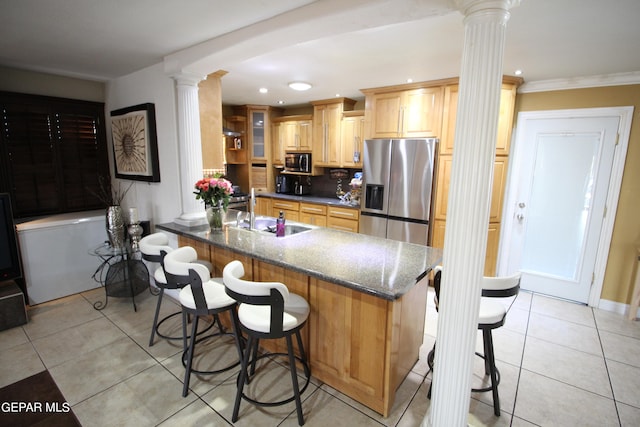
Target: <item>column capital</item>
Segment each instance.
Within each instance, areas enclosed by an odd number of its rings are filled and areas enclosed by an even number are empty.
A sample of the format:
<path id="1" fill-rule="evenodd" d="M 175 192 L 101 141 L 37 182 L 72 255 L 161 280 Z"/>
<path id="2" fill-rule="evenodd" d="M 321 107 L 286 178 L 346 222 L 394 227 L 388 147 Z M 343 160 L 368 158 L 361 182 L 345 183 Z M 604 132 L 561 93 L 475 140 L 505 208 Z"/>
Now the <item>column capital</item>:
<path id="1" fill-rule="evenodd" d="M 201 80 L 206 80 L 207 76 L 205 75 L 201 75 L 193 73 L 185 72 L 181 72 L 176 74 L 171 75 L 171 78 L 175 80 L 178 85 L 195 86 L 196 88 Z"/>
<path id="2" fill-rule="evenodd" d="M 503 10 L 507 11 L 512 8 L 518 6 L 521 2 L 521 0 L 454 0 L 455 5 L 458 10 L 466 16 L 467 16 L 476 12 L 486 10 Z"/>

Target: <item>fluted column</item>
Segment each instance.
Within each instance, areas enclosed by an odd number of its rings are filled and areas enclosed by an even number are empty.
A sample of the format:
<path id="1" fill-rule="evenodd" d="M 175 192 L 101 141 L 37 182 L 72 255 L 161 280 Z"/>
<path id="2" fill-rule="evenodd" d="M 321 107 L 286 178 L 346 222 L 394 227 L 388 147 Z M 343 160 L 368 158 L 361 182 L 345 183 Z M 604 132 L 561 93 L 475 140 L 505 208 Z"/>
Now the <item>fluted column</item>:
<path id="1" fill-rule="evenodd" d="M 172 76 L 176 82 L 178 117 L 178 130 L 180 191 L 182 212 L 181 216 L 173 221 L 179 224 L 187 226 L 194 226 L 206 223 L 205 212 L 201 202 L 196 200 L 193 191 L 194 183 L 203 177 L 203 169 L 198 91 L 198 83 L 206 77 L 187 74 Z"/>
<path id="2" fill-rule="evenodd" d="M 464 45 L 460 76 L 453 159 L 447 210 L 447 217 L 443 259 L 443 271 L 438 318 L 437 339 L 431 406 L 422 426 L 467 426 L 473 361 L 477 331 L 477 322 L 487 241 L 495 147 L 496 143 L 506 24 L 509 17 L 508 8 L 518 4 L 520 0 L 456 0 L 457 7 L 464 15 Z"/>

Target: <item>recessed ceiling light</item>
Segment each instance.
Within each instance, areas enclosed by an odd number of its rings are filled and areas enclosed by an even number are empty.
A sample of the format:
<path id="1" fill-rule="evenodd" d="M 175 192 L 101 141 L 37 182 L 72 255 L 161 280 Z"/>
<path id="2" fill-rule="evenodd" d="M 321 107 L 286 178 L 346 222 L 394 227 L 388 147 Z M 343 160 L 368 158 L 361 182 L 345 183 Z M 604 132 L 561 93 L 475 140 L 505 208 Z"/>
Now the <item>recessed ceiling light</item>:
<path id="1" fill-rule="evenodd" d="M 523 73 L 522 70 L 518 69 L 519 70 L 515 70 L 515 72 L 514 72 L 516 76 L 518 76 L 522 74 Z"/>
<path id="2" fill-rule="evenodd" d="M 407 81 L 407 83 L 412 83 L 413 81 L 413 79 L 412 78 L 408 78 Z"/>
<path id="3" fill-rule="evenodd" d="M 335 97 L 340 97 L 340 95 L 341 94 L 337 93 L 336 92 Z"/>
<path id="4" fill-rule="evenodd" d="M 286 101 L 280 100 L 276 102 L 281 105 L 286 103 L 284 102 Z"/>
<path id="5" fill-rule="evenodd" d="M 288 83 L 289 87 L 297 91 L 305 91 L 311 88 L 311 84 L 304 82 L 292 82 Z"/>
<path id="6" fill-rule="evenodd" d="M 259 92 L 264 94 L 268 93 L 268 89 L 263 87 L 264 88 L 260 88 L 259 91 Z"/>

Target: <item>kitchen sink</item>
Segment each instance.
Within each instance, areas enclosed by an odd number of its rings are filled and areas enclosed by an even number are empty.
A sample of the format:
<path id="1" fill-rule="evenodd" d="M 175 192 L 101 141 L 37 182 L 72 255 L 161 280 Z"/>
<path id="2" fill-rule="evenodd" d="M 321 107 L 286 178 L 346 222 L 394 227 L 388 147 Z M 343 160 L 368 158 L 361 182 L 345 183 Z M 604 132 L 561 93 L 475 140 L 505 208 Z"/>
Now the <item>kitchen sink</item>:
<path id="1" fill-rule="evenodd" d="M 260 216 L 255 218 L 255 226 L 254 230 L 262 233 L 273 234 L 275 237 L 277 219 L 273 217 Z M 313 227 L 295 224 L 285 224 L 285 237 L 288 236 L 297 234 L 312 230 Z M 235 226 L 246 230 L 253 231 L 253 230 L 249 230 L 249 221 L 244 221 L 239 224 L 235 224 Z"/>

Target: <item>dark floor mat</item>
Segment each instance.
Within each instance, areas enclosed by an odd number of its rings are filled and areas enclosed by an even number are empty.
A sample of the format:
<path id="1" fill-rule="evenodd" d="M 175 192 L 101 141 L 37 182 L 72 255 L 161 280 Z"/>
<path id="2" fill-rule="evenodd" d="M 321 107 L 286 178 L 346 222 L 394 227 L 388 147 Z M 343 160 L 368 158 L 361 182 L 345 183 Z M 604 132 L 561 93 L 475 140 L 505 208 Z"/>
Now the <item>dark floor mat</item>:
<path id="1" fill-rule="evenodd" d="M 49 372 L 46 370 L 0 389 L 0 426 L 23 426 L 72 427 L 81 425 L 54 381 Z"/>

